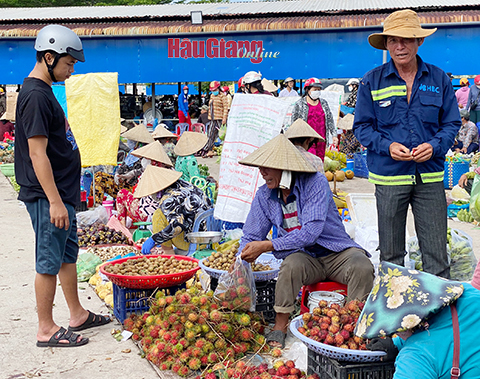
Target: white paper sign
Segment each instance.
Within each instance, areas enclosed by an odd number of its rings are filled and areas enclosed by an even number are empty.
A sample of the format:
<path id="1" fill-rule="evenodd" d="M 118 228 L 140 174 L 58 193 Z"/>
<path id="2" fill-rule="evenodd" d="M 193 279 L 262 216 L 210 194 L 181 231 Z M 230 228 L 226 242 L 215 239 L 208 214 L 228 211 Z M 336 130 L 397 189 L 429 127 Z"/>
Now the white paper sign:
<path id="1" fill-rule="evenodd" d="M 230 222 L 245 222 L 252 202 L 258 187 L 264 184 L 257 168 L 241 165 L 238 162 L 280 133 L 287 111 L 289 103 L 275 97 L 266 95 L 235 94 L 228 117 L 226 137 L 223 146 L 220 168 L 218 195 L 213 217 Z"/>

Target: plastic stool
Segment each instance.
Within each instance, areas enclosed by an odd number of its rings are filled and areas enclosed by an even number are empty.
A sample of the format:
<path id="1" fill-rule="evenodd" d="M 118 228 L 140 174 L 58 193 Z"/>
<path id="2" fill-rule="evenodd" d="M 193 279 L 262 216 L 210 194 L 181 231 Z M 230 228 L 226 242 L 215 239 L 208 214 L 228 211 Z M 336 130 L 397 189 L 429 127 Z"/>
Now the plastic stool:
<path id="1" fill-rule="evenodd" d="M 138 226 L 138 227 L 134 232 L 132 238 L 134 242 L 135 242 L 142 238 L 147 238 L 151 236 L 153 234 L 147 228 L 147 226 L 152 224 L 149 222 L 136 222 L 132 225 Z"/>
<path id="2" fill-rule="evenodd" d="M 302 287 L 302 294 L 300 312 L 301 314 L 309 312 L 308 303 L 308 297 L 311 292 L 320 291 L 327 291 L 340 293 L 342 295 L 347 296 L 347 286 L 348 285 L 332 281 L 328 281 L 324 282 L 320 282 L 310 285 L 306 285 Z"/>

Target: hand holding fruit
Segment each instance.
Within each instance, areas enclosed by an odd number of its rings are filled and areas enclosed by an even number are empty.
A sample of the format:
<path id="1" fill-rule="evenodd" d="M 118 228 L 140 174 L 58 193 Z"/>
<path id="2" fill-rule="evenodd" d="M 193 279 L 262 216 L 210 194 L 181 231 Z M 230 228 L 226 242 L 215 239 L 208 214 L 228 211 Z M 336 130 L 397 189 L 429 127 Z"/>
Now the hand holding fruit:
<path id="1" fill-rule="evenodd" d="M 273 245 L 271 241 L 253 241 L 248 243 L 247 243 L 243 250 L 242 249 L 241 256 L 242 260 L 244 260 L 249 263 L 254 262 L 262 253 L 273 250 Z"/>

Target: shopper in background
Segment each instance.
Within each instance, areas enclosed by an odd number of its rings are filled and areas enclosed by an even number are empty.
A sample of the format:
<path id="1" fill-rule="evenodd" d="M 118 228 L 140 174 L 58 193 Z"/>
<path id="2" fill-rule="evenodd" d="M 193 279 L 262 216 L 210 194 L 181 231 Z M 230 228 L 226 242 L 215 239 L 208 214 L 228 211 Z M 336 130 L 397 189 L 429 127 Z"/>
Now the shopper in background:
<path id="1" fill-rule="evenodd" d="M 197 122 L 203 124 L 205 127 L 208 122 L 208 106 L 206 105 L 202 105 L 200 109 L 200 115 L 197 121 Z"/>
<path id="2" fill-rule="evenodd" d="M 227 86 L 223 86 L 222 89 L 223 94 L 227 97 L 228 103 L 228 108 L 230 111 L 232 101 L 233 99 L 232 95 L 230 93 L 230 88 Z"/>
<path id="3" fill-rule="evenodd" d="M 479 134 L 477 126 L 473 122 L 469 121 L 469 112 L 465 109 L 461 109 L 460 113 L 462 125 L 459 131 L 453 148 L 456 152 L 460 152 L 465 154 L 469 154 L 478 150 L 479 146 Z"/>
<path id="4" fill-rule="evenodd" d="M 470 87 L 466 108 L 470 113 L 470 120 L 475 124 L 480 121 L 480 75 L 477 75 L 474 80 L 474 85 Z"/>
<path id="5" fill-rule="evenodd" d="M 247 93 L 253 94 L 257 94 L 272 95 L 271 93 L 265 90 L 262 84 L 262 75 L 258 72 L 252 71 L 248 71 L 244 76 L 242 80 L 242 82 L 245 87 Z"/>
<path id="6" fill-rule="evenodd" d="M 279 94 L 279 97 L 297 97 L 299 96 L 297 92 L 294 88 L 295 86 L 295 82 L 293 78 L 291 77 L 287 77 L 284 82 L 283 84 L 285 88 L 281 90 Z"/>
<path id="7" fill-rule="evenodd" d="M 53 92 L 52 87 L 53 82 L 63 82 L 73 74 L 75 63 L 85 61 L 81 39 L 70 29 L 59 25 L 49 25 L 40 30 L 35 41 L 36 63 L 29 75 L 24 81 L 18 96 L 16 111 L 15 172 L 16 181 L 20 184 L 19 200 L 24 202 L 31 218 L 36 240 L 35 253 L 36 270 L 35 281 L 36 311 L 38 318 L 37 347 L 75 347 L 87 344 L 89 339 L 73 332 L 107 324 L 111 318 L 92 313 L 81 306 L 78 295 L 76 264 L 79 250 L 75 207 L 80 203 L 80 180 L 81 166 L 79 149 L 64 113 Z M 69 311 L 69 325 L 68 330 L 57 325 L 53 318 L 53 309 L 58 277 Z M 63 307 L 64 303 L 58 302 L 56 306 Z"/>
<path id="8" fill-rule="evenodd" d="M 305 81 L 304 88 L 305 95 L 295 103 L 292 113 L 292 122 L 300 118 L 309 124 L 324 140 L 316 142 L 308 151 L 324 160 L 326 147 L 326 142 L 330 134 L 332 141 L 337 135 L 332 114 L 326 100 L 320 97 L 320 92 L 322 88 L 320 79 L 315 78 L 310 78 Z"/>
<path id="9" fill-rule="evenodd" d="M 468 79 L 464 77 L 460 79 L 460 89 L 457 90 L 455 94 L 457 100 L 458 106 L 461 109 L 466 107 L 468 103 L 469 91 L 470 93 L 469 83 Z"/>
<path id="10" fill-rule="evenodd" d="M 191 128 L 191 120 L 189 112 L 189 108 L 188 97 L 189 89 L 187 85 L 185 85 L 182 90 L 178 97 L 178 111 L 179 123 L 187 123 Z"/>
<path id="11" fill-rule="evenodd" d="M 347 100 L 344 105 L 347 107 L 351 108 L 355 108 L 357 100 L 357 94 L 359 86 L 359 80 L 356 78 L 351 78 L 346 84 L 350 92 L 349 98 Z"/>
<path id="12" fill-rule="evenodd" d="M 423 29 L 416 13 L 411 10 L 401 10 L 390 14 L 384 21 L 383 33 L 372 33 L 367 40 L 376 49 L 389 51 L 392 60 L 364 74 L 359 88 L 353 129 L 358 140 L 366 148 L 370 182 L 374 183 L 378 217 L 380 259 L 400 265 L 404 264 L 406 219 L 409 204 L 412 209 L 425 271 L 446 278 L 450 278 L 450 266 L 447 251 L 447 207 L 443 181 L 445 154 L 452 145 L 461 123 L 453 87 L 448 77 L 440 68 L 424 62 L 417 54 L 419 46 L 423 44 L 424 38 L 434 33 L 437 29 Z"/>
<path id="13" fill-rule="evenodd" d="M 208 140 L 202 151 L 202 156 L 210 158 L 214 156 L 213 149 L 214 144 L 218 137 L 219 131 L 222 125 L 226 124 L 228 113 L 228 100 L 224 93 L 220 92 L 220 81 L 212 81 L 210 84 L 211 97 L 210 95 L 208 118 L 210 121 L 209 125 L 207 129 L 208 135 Z"/>

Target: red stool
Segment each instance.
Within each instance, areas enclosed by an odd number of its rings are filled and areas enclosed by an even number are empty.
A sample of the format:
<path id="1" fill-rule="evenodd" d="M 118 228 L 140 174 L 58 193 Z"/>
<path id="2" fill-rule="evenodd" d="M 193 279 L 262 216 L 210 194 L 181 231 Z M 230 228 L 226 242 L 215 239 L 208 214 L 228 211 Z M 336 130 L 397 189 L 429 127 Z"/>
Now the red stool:
<path id="1" fill-rule="evenodd" d="M 301 314 L 309 312 L 308 303 L 308 298 L 310 293 L 317 291 L 323 291 L 336 292 L 344 296 L 347 296 L 347 285 L 332 281 L 328 281 L 324 282 L 320 282 L 310 285 L 306 285 L 302 287 L 301 310 Z"/>

